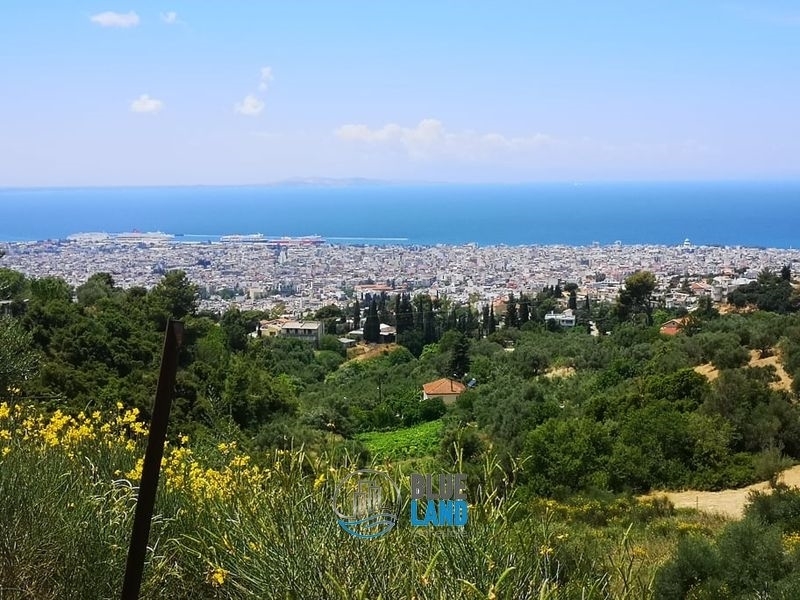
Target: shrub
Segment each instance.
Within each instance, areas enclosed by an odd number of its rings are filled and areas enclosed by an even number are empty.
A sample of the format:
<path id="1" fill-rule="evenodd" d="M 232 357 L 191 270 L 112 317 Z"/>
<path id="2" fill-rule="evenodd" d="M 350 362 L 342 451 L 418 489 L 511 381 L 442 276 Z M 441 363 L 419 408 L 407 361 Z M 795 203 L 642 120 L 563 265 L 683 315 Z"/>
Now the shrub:
<path id="1" fill-rule="evenodd" d="M 787 532 L 800 532 L 800 491 L 796 488 L 790 488 L 784 484 L 777 484 L 772 493 L 756 491 L 750 493 L 748 506 L 745 511 L 746 516 L 768 525 L 778 524 Z"/>
<path id="2" fill-rule="evenodd" d="M 653 596 L 655 600 L 682 600 L 687 598 L 692 589 L 718 574 L 720 570 L 720 560 L 716 549 L 711 542 L 702 537 L 690 536 L 684 538 L 679 542 L 675 556 L 672 560 L 659 570 L 654 581 L 654 592 Z"/>

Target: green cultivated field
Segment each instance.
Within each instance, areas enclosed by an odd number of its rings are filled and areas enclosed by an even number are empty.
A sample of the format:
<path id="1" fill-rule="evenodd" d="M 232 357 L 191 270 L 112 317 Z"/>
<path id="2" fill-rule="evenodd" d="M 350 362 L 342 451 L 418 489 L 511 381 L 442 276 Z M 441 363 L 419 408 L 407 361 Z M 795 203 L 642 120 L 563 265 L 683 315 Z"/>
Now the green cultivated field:
<path id="1" fill-rule="evenodd" d="M 399 460 L 407 458 L 417 458 L 435 455 L 439 448 L 441 433 L 444 426 L 440 419 L 408 428 L 384 432 L 371 432 L 357 435 L 356 439 L 362 442 L 376 460 Z"/>

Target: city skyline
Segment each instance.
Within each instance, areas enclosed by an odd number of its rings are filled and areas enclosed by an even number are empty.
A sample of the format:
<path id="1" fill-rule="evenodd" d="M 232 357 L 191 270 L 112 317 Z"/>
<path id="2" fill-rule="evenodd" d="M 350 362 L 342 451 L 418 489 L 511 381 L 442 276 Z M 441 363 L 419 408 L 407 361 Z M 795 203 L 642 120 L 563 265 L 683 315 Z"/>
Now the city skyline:
<path id="1" fill-rule="evenodd" d="M 800 102 L 800 12 L 788 2 L 684 3 L 645 7 L 632 2 L 547 4 L 512 2 L 499 7 L 450 3 L 393 5 L 358 2 L 307 6 L 265 3 L 239 6 L 170 2 L 134 6 L 94 2 L 29 4 L 13 0 L 0 27 L 3 77 L 9 92 L 0 99 L 0 187 L 175 185 L 255 185 L 300 178 L 367 179 L 396 181 L 495 182 L 646 180 L 790 180 L 800 178 L 800 125 L 793 110 Z"/>

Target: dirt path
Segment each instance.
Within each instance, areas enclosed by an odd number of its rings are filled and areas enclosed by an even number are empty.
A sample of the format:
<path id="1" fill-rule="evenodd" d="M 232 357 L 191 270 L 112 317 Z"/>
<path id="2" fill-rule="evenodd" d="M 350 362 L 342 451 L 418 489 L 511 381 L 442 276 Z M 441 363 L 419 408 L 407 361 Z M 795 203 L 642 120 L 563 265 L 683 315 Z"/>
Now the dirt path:
<path id="1" fill-rule="evenodd" d="M 749 367 L 765 367 L 770 365 L 775 368 L 778 381 L 770 383 L 770 387 L 776 390 L 783 390 L 791 393 L 792 385 L 792 379 L 784 368 L 780 358 L 779 351 L 774 348 L 773 355 L 762 359 L 758 351 L 752 349 L 750 353 Z M 696 372 L 707 377 L 710 382 L 719 377 L 719 372 L 712 364 L 708 363 L 695 367 Z"/>
<path id="2" fill-rule="evenodd" d="M 354 348 L 353 356 L 346 362 L 355 361 L 362 361 L 370 359 L 392 351 L 399 346 L 395 343 L 391 343 L 385 344 L 368 345 L 360 344 Z"/>
<path id="3" fill-rule="evenodd" d="M 731 518 L 741 518 L 750 492 L 768 490 L 770 485 L 765 481 L 742 488 L 736 489 L 728 489 L 717 492 L 709 492 L 690 490 L 679 492 L 652 492 L 647 496 L 666 496 L 678 508 L 693 508 L 712 513 L 718 513 Z M 792 381 L 782 364 L 778 350 L 774 348 L 774 355 L 761 359 L 758 351 L 752 350 L 748 367 L 757 367 L 774 366 L 778 380 L 769 384 L 773 389 L 791 391 Z M 787 470 L 782 473 L 779 480 L 792 487 L 800 487 L 800 464 Z M 703 375 L 712 381 L 719 376 L 719 372 L 710 363 L 695 367 L 695 371 Z"/>
<path id="4" fill-rule="evenodd" d="M 769 489 L 769 483 L 765 481 L 738 489 L 729 489 L 716 492 L 709 492 L 690 490 L 679 492 L 652 492 L 646 497 L 665 496 L 678 508 L 694 508 L 705 512 L 716 513 L 735 519 L 743 517 L 743 511 L 748 499 L 749 491 L 763 491 Z M 800 487 L 800 464 L 783 472 L 778 480 L 792 487 Z"/>

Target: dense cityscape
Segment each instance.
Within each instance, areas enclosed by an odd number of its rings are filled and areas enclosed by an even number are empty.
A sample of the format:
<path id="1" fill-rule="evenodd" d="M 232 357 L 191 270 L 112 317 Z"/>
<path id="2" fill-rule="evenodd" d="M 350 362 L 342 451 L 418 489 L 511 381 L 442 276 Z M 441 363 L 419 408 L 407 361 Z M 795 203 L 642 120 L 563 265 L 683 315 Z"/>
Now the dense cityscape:
<path id="1" fill-rule="evenodd" d="M 179 242 L 166 235 L 145 234 L 116 237 L 81 234 L 62 240 L 7 243 L 4 266 L 33 277 L 58 276 L 77 287 L 96 272 L 109 272 L 120 287 L 144 286 L 151 289 L 167 271 L 181 269 L 202 290 L 201 309 L 223 312 L 232 303 L 243 309 L 269 310 L 281 305 L 289 313 L 299 316 L 329 304 L 344 306 L 360 293 L 408 291 L 414 293 L 443 294 L 458 302 L 486 303 L 514 292 L 534 292 L 561 282 L 578 284 L 578 295 L 600 300 L 615 300 L 624 278 L 638 270 L 654 272 L 666 307 L 690 306 L 697 296 L 707 295 L 721 302 L 730 291 L 753 280 L 766 267 L 776 272 L 786 264 L 797 272 L 800 250 L 739 247 L 694 246 L 689 239 L 673 246 L 623 244 L 580 246 L 554 245 L 509 246 L 446 245 L 426 246 L 404 245 L 338 245 L 316 238 L 263 243 L 247 236 L 232 236 L 217 242 Z"/>

